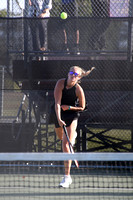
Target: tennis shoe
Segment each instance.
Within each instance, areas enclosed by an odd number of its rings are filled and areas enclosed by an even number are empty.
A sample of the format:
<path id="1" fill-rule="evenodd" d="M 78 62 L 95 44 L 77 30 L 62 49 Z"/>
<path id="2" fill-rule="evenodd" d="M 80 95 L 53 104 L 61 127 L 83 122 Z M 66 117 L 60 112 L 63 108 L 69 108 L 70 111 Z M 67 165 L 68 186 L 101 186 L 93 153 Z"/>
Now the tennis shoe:
<path id="1" fill-rule="evenodd" d="M 68 188 L 72 182 L 71 176 L 67 176 L 66 174 L 63 178 L 63 179 L 59 185 L 59 186 L 64 188 Z"/>

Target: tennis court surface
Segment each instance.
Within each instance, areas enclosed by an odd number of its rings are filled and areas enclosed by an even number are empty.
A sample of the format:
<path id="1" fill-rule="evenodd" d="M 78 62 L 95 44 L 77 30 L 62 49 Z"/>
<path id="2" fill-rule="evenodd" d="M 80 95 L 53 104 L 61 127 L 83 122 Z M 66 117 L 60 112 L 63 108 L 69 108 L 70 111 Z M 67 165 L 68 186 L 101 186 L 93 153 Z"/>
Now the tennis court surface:
<path id="1" fill-rule="evenodd" d="M 99 200 L 118 199 L 123 200 L 133 199 L 133 153 L 77 153 L 73 154 L 53 153 L 0 153 L 0 200 L 12 200 L 45 199 L 84 199 Z M 59 184 L 62 179 L 64 172 L 63 160 L 67 160 L 69 159 L 77 159 L 79 163 L 79 168 L 76 168 L 73 161 L 71 172 L 71 176 L 73 181 L 69 188 L 60 188 Z"/>

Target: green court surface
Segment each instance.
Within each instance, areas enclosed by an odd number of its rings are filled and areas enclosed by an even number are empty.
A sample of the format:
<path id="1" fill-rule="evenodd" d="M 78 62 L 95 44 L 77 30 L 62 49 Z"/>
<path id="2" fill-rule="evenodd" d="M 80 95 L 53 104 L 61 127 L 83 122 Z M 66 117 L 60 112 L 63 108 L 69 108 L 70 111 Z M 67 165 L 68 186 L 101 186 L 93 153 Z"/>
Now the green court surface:
<path id="1" fill-rule="evenodd" d="M 119 199 L 124 200 L 133 199 L 133 177 L 131 174 L 127 174 L 127 176 L 120 175 L 116 176 L 108 174 L 104 175 L 104 174 L 100 175 L 90 174 L 85 175 L 85 174 L 80 175 L 78 174 L 72 175 L 73 182 L 69 188 L 59 188 L 59 184 L 62 178 L 62 175 L 56 174 L 24 174 L 0 174 L 0 200 L 25 200 L 31 199 L 29 200 L 38 199 L 66 199 L 89 199 L 93 200 L 114 199 L 118 200 Z M 126 185 L 128 181 L 128 186 Z"/>

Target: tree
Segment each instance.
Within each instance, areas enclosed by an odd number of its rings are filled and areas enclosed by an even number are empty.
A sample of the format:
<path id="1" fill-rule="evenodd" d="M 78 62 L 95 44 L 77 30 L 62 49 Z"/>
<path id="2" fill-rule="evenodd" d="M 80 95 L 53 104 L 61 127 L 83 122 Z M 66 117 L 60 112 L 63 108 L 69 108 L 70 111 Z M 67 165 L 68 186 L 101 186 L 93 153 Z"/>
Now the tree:
<path id="1" fill-rule="evenodd" d="M 7 10 L 6 9 L 2 9 L 1 11 L 0 9 L 0 17 L 7 17 Z"/>

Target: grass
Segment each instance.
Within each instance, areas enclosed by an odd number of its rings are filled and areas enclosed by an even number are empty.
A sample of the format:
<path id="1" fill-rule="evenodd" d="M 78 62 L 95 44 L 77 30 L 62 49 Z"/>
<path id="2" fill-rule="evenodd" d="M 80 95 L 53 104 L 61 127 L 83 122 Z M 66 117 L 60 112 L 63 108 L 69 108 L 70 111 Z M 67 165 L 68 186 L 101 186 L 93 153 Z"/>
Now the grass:
<path id="1" fill-rule="evenodd" d="M 108 131 L 105 130 L 107 129 L 93 128 L 89 128 L 89 131 L 85 134 L 87 134 L 88 141 L 87 139 L 87 149 L 91 149 L 96 148 L 98 151 L 103 152 L 113 152 L 117 150 L 118 151 L 130 151 L 132 147 L 131 141 L 132 137 L 132 133 L 131 130 L 123 129 L 112 129 Z M 98 134 L 102 132 L 105 131 L 103 134 Z M 93 133 L 92 135 L 90 132 L 90 130 Z M 102 148 L 105 146 L 106 146 L 106 148 Z M 106 145 L 107 142 L 108 145 Z M 106 143 L 104 143 L 105 141 Z"/>

